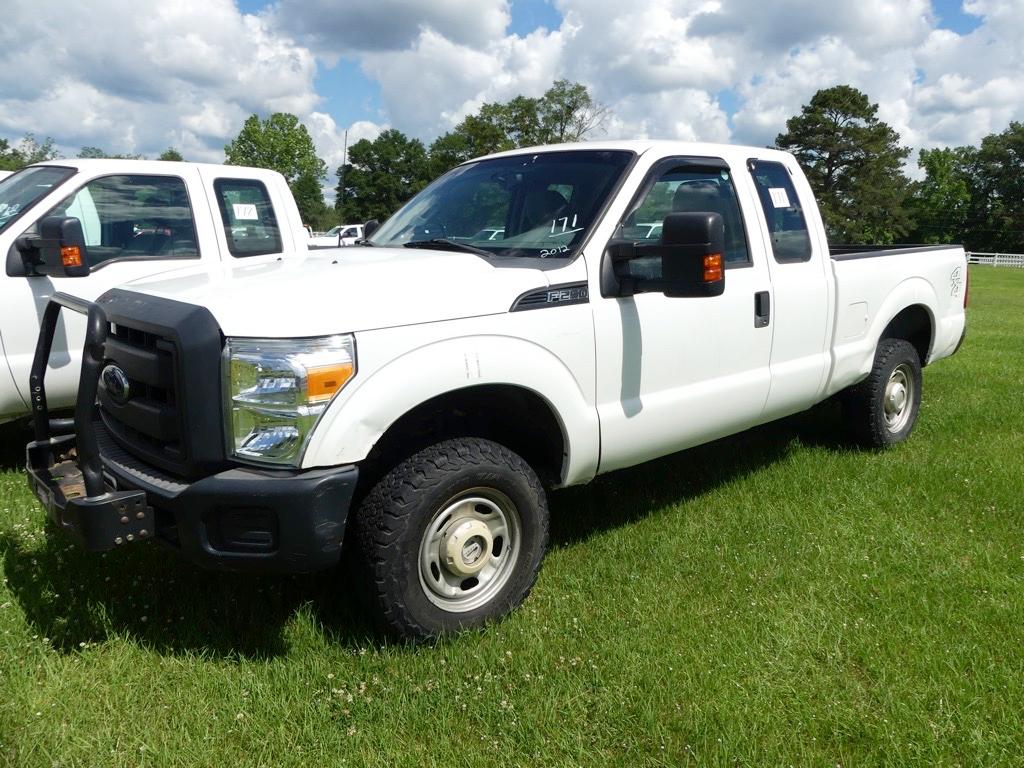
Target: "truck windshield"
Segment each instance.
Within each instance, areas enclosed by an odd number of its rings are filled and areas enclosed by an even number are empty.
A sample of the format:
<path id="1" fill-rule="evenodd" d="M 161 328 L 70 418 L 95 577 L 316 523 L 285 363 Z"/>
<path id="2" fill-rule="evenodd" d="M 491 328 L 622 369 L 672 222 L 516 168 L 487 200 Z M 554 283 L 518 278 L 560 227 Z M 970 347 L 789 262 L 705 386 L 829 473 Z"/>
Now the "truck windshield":
<path id="1" fill-rule="evenodd" d="M 631 151 L 575 150 L 523 154 L 480 161 L 456 167 L 423 190 L 391 217 L 369 239 L 373 246 L 396 247 L 430 242 L 440 248 L 449 247 L 514 257 L 568 257 L 581 244 L 634 155 Z"/>
<path id="2" fill-rule="evenodd" d="M 38 200 L 75 173 L 73 168 L 50 166 L 37 166 L 27 168 L 0 181 L 0 232 L 5 229 Z"/>

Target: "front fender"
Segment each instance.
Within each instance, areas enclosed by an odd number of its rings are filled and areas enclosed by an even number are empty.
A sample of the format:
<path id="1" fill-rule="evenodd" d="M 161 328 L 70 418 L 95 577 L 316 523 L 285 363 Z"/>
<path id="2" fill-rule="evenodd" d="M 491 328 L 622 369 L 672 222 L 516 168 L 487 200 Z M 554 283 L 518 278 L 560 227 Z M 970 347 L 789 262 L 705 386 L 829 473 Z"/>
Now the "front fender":
<path id="1" fill-rule="evenodd" d="M 548 403 L 562 428 L 567 453 L 560 484 L 567 485 L 588 481 L 596 473 L 599 456 L 599 426 L 596 408 L 588 399 L 576 377 L 561 359 L 544 347 L 523 339 L 499 335 L 473 335 L 435 342 L 405 353 L 363 377 L 359 374 L 351 384 L 359 384 L 350 391 L 347 387 L 331 404 L 314 431 L 303 460 L 303 468 L 334 466 L 362 461 L 391 425 L 408 412 L 430 399 L 453 391 L 479 385 L 513 385 L 533 391 Z"/>

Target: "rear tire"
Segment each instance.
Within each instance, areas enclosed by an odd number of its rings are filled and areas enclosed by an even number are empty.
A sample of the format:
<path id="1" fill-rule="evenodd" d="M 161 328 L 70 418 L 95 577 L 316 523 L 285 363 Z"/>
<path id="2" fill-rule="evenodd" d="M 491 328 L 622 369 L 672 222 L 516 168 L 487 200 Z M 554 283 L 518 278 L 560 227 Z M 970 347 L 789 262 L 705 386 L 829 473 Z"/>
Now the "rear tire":
<path id="1" fill-rule="evenodd" d="M 353 521 L 363 580 L 370 592 L 369 608 L 388 630 L 405 639 L 423 640 L 448 632 L 479 626 L 508 613 L 524 600 L 535 581 L 547 545 L 548 515 L 545 493 L 535 472 L 521 457 L 497 443 L 477 438 L 462 438 L 443 442 L 419 451 L 386 474 L 366 496 Z"/>
<path id="2" fill-rule="evenodd" d="M 916 349 L 907 341 L 898 339 L 884 339 L 878 345 L 872 370 L 866 379 L 846 392 L 843 401 L 844 420 L 852 438 L 860 445 L 871 448 L 884 448 L 903 441 L 910 435 L 918 418 L 922 389 L 921 363 Z"/>

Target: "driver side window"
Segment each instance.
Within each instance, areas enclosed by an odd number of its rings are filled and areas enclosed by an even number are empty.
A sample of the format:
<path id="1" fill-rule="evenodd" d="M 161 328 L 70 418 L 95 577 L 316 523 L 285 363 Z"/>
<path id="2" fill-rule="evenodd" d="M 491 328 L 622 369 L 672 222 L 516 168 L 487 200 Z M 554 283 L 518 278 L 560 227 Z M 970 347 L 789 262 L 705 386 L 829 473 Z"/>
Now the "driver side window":
<path id="1" fill-rule="evenodd" d="M 184 182 L 176 177 L 128 175 L 102 177 L 93 180 L 58 204 L 46 215 L 77 218 L 81 222 L 89 265 L 93 267 L 114 259 L 127 258 L 136 259 L 195 258 L 199 256 L 192 212 Z"/>
<path id="2" fill-rule="evenodd" d="M 639 241 L 660 241 L 663 221 L 668 214 L 683 212 L 714 212 L 720 214 L 724 223 L 726 267 L 750 265 L 751 261 L 741 212 L 731 174 L 728 170 L 685 166 L 671 169 L 659 176 L 648 192 L 620 226 L 615 238 Z"/>

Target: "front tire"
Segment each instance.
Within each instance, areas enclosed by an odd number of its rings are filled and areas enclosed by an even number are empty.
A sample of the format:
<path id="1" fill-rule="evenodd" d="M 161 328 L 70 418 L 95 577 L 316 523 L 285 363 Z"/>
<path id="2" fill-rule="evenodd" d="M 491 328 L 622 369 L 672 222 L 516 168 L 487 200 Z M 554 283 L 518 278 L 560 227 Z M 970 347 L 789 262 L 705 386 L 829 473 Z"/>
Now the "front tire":
<path id="1" fill-rule="evenodd" d="M 921 401 L 922 385 L 921 363 L 916 349 L 907 341 L 898 339 L 885 339 L 880 342 L 876 352 L 873 368 L 867 379 L 848 390 L 843 400 L 844 419 L 851 435 L 862 447 L 883 448 L 903 441 L 909 436 L 917 420 Z"/>
<path id="2" fill-rule="evenodd" d="M 522 458 L 498 443 L 478 438 L 462 438 L 439 443 L 414 454 L 386 474 L 367 495 L 353 521 L 365 581 L 371 592 L 370 608 L 388 629 L 404 639 L 422 640 L 448 632 L 474 627 L 504 616 L 525 599 L 536 579 L 548 540 L 548 512 L 545 493 L 535 472 Z"/>

